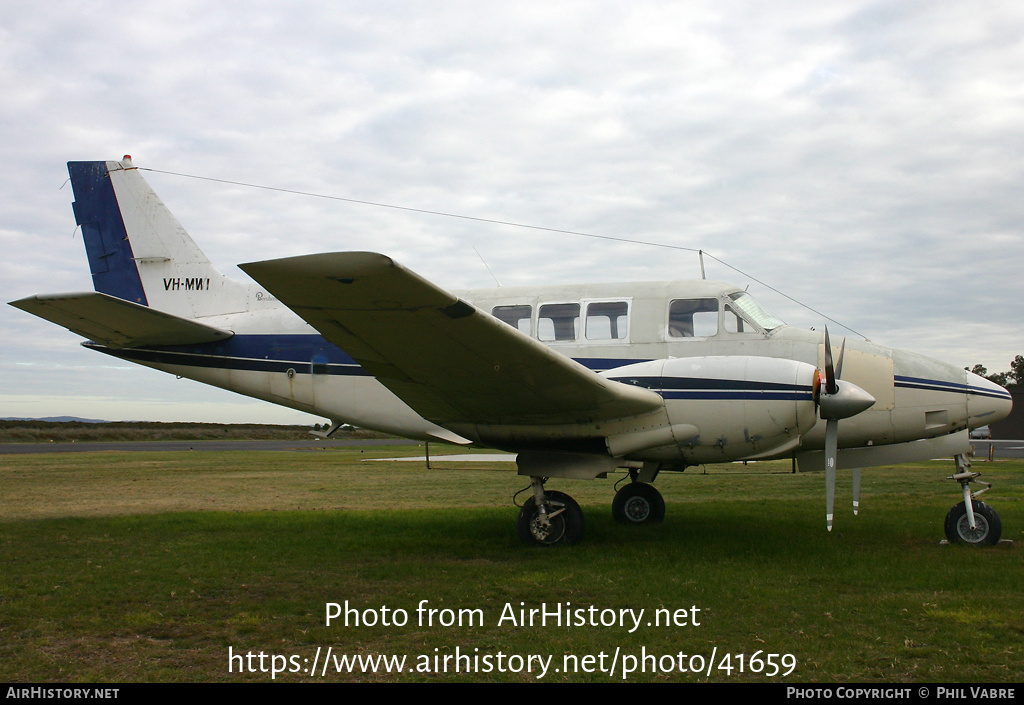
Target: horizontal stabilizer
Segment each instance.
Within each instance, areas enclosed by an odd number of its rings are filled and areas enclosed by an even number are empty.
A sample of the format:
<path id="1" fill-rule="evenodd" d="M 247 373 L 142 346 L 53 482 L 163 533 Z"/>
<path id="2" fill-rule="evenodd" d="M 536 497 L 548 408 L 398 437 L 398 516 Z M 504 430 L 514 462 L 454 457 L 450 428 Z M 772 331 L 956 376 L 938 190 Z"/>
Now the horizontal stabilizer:
<path id="1" fill-rule="evenodd" d="M 582 423 L 647 413 L 663 406 L 662 398 L 652 391 L 608 380 L 426 280 L 381 254 L 353 252 L 315 255 L 245 264 L 240 267 L 320 332 L 329 341 L 340 347 L 413 409 L 434 423 L 528 424 Z"/>
<path id="2" fill-rule="evenodd" d="M 157 345 L 185 345 L 219 341 L 231 337 L 233 333 L 98 292 L 82 292 L 38 295 L 12 302 L 11 305 L 62 326 L 97 343 L 113 348 L 132 348 Z"/>

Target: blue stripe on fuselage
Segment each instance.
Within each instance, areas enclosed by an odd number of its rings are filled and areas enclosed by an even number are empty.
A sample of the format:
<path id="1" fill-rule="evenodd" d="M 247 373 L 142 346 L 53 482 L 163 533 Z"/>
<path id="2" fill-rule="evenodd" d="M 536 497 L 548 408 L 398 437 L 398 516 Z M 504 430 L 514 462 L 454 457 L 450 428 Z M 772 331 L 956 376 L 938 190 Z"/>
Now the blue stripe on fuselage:
<path id="1" fill-rule="evenodd" d="M 808 385 L 741 380 L 652 376 L 648 377 L 635 377 L 613 378 L 613 380 L 646 388 L 659 393 L 664 399 L 741 400 L 779 400 L 808 401 L 813 400 L 813 388 Z"/>
<path id="2" fill-rule="evenodd" d="M 318 335 L 300 334 L 296 335 L 237 335 L 225 341 L 194 345 L 115 350 L 99 346 L 91 347 L 123 359 L 143 363 L 283 373 L 291 369 L 297 374 L 313 373 L 352 376 L 369 376 L 368 372 L 341 350 Z M 812 400 L 812 390 L 809 386 L 728 380 L 688 379 L 665 377 L 627 377 L 614 380 L 651 389 L 667 399 L 741 399 Z M 596 372 L 644 361 L 628 359 L 580 358 L 575 360 Z"/>
<path id="3" fill-rule="evenodd" d="M 355 376 L 369 376 L 368 372 L 343 351 L 320 336 L 312 334 L 242 334 L 224 341 L 194 345 L 115 350 L 95 345 L 90 346 L 120 358 L 142 363 L 166 364 L 207 368 L 234 369 L 283 373 L 292 368 L 296 374 L 325 374 Z M 652 377 L 613 378 L 613 380 L 644 387 L 657 392 L 667 399 L 762 399 L 805 400 L 813 398 L 812 390 L 809 386 L 692 378 Z M 1008 394 L 962 384 L 927 379 L 897 376 L 895 382 L 897 387 L 976 395 L 997 398 L 1008 398 Z M 596 372 L 609 370 L 647 360 L 612 358 L 576 358 L 577 362 Z"/>
<path id="4" fill-rule="evenodd" d="M 100 346 L 90 346 L 120 358 L 141 363 L 168 364 L 194 367 L 273 372 L 285 372 L 291 368 L 297 374 L 319 373 L 344 375 L 369 376 L 351 357 L 319 335 L 297 334 L 293 335 L 237 335 L 224 341 L 184 346 L 166 346 L 131 349 L 112 349 Z"/>
<path id="5" fill-rule="evenodd" d="M 901 388 L 937 391 L 980 396 L 1008 400 L 1012 398 L 1007 390 L 995 390 L 958 383 L 940 380 L 934 380 L 896 375 L 894 381 L 895 386 Z"/>
<path id="6" fill-rule="evenodd" d="M 283 372 L 292 369 L 298 374 L 308 374 L 314 371 L 324 374 L 370 376 L 367 372 L 346 353 L 320 336 L 312 334 L 241 334 L 224 341 L 184 346 L 165 346 L 131 349 L 111 349 L 95 345 L 89 346 L 120 358 L 141 363 L 168 364 L 208 368 L 239 369 L 254 371 Z M 647 360 L 604 358 L 578 358 L 577 362 L 597 372 Z"/>
<path id="7" fill-rule="evenodd" d="M 595 372 L 602 372 L 628 365 L 652 361 L 648 359 L 633 359 L 611 358 L 573 358 L 574 361 Z"/>

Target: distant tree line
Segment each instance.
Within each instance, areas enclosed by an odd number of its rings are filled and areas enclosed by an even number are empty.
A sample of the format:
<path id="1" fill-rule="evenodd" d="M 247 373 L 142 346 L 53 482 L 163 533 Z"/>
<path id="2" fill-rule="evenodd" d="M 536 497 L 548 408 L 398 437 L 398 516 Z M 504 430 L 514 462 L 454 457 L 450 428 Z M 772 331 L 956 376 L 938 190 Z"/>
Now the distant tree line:
<path id="1" fill-rule="evenodd" d="M 971 372 L 990 380 L 1002 386 L 1024 384 L 1024 356 L 1018 354 L 1011 363 L 1011 369 L 1006 372 L 995 373 L 989 374 L 985 366 L 978 364 L 971 368 L 966 368 Z"/>

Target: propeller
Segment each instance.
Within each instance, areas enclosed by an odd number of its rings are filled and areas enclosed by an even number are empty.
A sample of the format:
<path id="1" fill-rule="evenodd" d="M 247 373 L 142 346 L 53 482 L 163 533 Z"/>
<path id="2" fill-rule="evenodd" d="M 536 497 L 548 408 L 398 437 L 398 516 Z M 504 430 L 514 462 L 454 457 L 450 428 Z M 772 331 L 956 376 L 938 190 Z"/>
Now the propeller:
<path id="1" fill-rule="evenodd" d="M 854 515 L 858 515 L 859 509 L 860 483 L 861 479 L 861 468 L 853 468 L 853 511 Z"/>
<path id="2" fill-rule="evenodd" d="M 837 360 L 834 364 L 829 334 L 826 326 L 824 333 L 825 363 L 824 380 L 818 380 L 816 399 L 820 418 L 826 420 L 825 451 L 826 495 L 826 522 L 828 531 L 832 530 L 834 510 L 835 484 L 838 450 L 838 428 L 840 420 L 859 414 L 875 403 L 874 397 L 864 390 L 851 382 L 840 382 L 845 348 L 845 337 L 842 342 Z"/>

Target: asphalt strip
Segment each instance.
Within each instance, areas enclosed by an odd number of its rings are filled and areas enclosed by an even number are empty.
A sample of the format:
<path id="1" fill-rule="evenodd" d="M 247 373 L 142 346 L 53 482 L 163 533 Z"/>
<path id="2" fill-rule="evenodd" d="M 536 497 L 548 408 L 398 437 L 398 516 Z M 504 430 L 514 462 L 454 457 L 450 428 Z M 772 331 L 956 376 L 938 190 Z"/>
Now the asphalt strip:
<path id="1" fill-rule="evenodd" d="M 429 461 L 448 462 L 516 462 L 516 454 L 483 454 L 477 453 L 473 454 L 439 455 L 441 456 L 430 455 Z M 425 462 L 429 459 L 425 456 L 413 457 L 377 458 L 364 459 L 364 462 L 390 461 L 407 462 Z"/>

